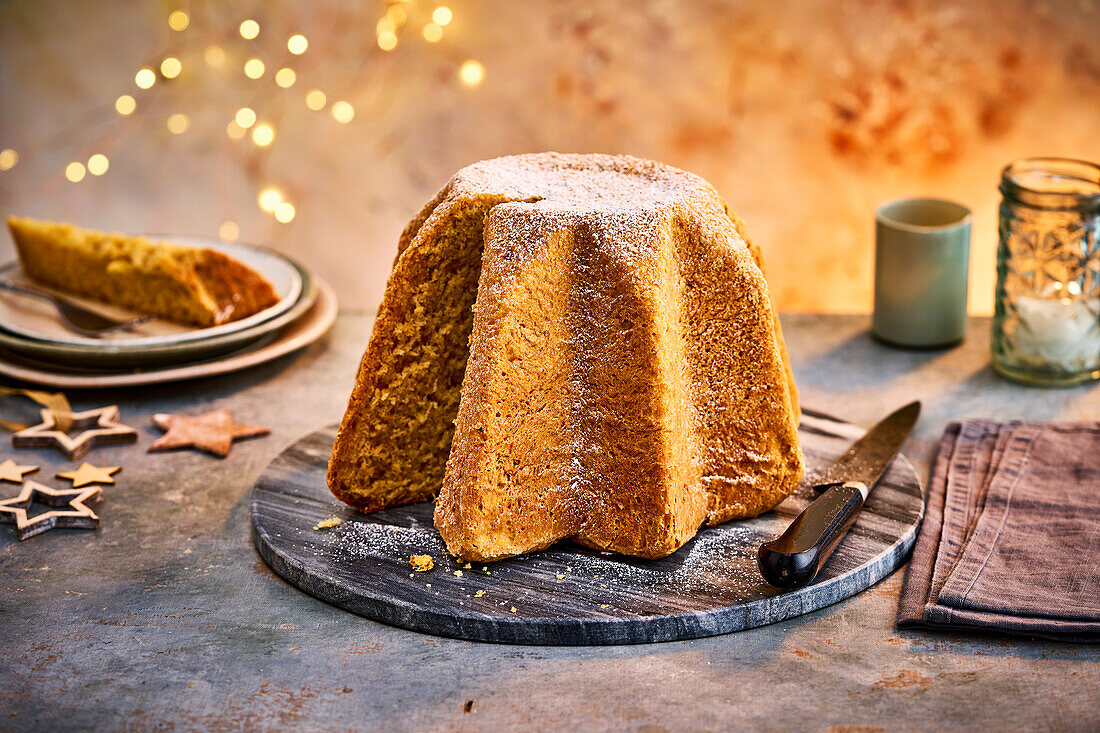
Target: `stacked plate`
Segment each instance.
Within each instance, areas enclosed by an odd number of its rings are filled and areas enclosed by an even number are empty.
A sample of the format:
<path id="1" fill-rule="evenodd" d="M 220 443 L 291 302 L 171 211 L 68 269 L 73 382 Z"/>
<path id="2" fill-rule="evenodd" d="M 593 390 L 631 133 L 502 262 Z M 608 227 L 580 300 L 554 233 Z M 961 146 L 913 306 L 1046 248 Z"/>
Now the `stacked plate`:
<path id="1" fill-rule="evenodd" d="M 173 242 L 219 250 L 253 268 L 269 280 L 280 299 L 275 304 L 251 317 L 213 327 L 198 328 L 155 319 L 126 330 L 95 338 L 78 334 L 67 329 L 53 305 L 42 299 L 0 289 L 0 375 L 57 387 L 110 387 L 159 383 L 227 373 L 275 359 L 317 341 L 331 326 L 337 311 L 335 295 L 329 285 L 295 261 L 271 249 L 190 237 L 171 237 Z M 140 314 L 54 291 L 28 280 L 16 262 L 0 267 L 0 278 L 48 292 L 117 320 L 128 320 Z"/>

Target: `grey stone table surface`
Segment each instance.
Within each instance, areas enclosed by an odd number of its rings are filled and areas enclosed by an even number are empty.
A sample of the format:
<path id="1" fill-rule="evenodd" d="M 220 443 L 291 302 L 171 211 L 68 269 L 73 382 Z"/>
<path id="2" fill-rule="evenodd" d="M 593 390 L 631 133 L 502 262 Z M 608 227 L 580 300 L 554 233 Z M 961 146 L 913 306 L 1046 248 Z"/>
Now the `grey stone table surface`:
<path id="1" fill-rule="evenodd" d="M 494 645 L 432 637 L 379 624 L 330 607 L 281 581 L 262 562 L 249 539 L 249 489 L 266 464 L 300 436 L 339 420 L 371 325 L 371 314 L 344 314 L 326 339 L 295 356 L 247 372 L 196 382 L 126 390 L 69 393 L 77 410 L 119 403 L 124 421 L 141 431 L 138 445 L 94 449 L 87 460 L 124 466 L 98 509 L 103 521 L 98 531 L 56 530 L 20 543 L 9 526 L 0 526 L 0 729 L 140 729 L 265 730 L 281 729 L 460 730 L 797 730 L 1096 729 L 1100 724 L 1100 648 L 1005 637 L 896 630 L 893 621 L 903 572 L 838 605 L 785 622 L 725 636 L 680 642 L 620 647 L 531 647 Z M 782 320 L 804 404 L 866 425 L 905 401 L 920 398 L 926 410 L 906 451 L 925 476 L 938 437 L 948 420 L 966 418 L 1073 420 L 1100 419 L 1100 384 L 1050 391 L 1001 381 L 989 368 L 989 322 L 976 318 L 963 345 L 947 351 L 897 351 L 871 341 L 866 317 L 789 315 Z M 150 424 L 153 412 L 194 413 L 225 407 L 241 422 L 271 426 L 271 436 L 237 444 L 225 461 L 192 451 L 149 455 L 145 450 L 159 432 Z M 14 450 L 4 443 L 0 457 L 43 466 L 36 479 L 61 486 L 54 474 L 75 465 L 53 451 Z M 14 495 L 14 484 L 2 484 L 0 496 Z"/>

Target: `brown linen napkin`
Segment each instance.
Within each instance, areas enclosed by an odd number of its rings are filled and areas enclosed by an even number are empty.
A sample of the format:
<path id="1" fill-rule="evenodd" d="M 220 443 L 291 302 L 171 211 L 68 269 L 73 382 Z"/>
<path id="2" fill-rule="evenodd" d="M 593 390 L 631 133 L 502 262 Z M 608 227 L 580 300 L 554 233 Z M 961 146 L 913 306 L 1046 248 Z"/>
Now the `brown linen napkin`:
<path id="1" fill-rule="evenodd" d="M 1018 422 L 1002 425 L 984 420 L 949 424 L 942 439 L 929 486 L 927 510 L 904 583 L 898 614 L 898 627 L 971 628 L 1079 642 L 1100 642 L 1100 423 L 1058 425 Z"/>

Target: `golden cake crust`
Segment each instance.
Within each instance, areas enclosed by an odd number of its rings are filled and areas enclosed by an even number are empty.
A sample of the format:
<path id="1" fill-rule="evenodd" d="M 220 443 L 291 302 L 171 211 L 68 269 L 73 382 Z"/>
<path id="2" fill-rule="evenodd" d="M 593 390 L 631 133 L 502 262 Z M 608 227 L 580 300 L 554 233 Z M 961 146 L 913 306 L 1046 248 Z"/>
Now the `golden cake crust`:
<path id="1" fill-rule="evenodd" d="M 753 516 L 774 507 L 796 488 L 804 467 L 797 437 L 797 396 L 756 249 L 743 235 L 744 227 L 705 180 L 674 168 L 626 156 L 548 154 L 487 160 L 462 169 L 407 228 L 339 435 L 329 470 L 329 485 L 339 498 L 368 510 L 428 499 L 438 490 L 434 521 L 452 553 L 464 560 L 493 560 L 539 549 L 567 537 L 595 548 L 644 557 L 667 556 L 693 535 L 701 524 Z M 454 324 L 452 341 L 431 336 Z"/>
<path id="2" fill-rule="evenodd" d="M 253 269 L 222 253 L 211 249 L 190 247 L 164 242 L 155 242 L 143 237 L 85 229 L 68 224 L 10 216 L 7 221 L 24 272 L 34 280 L 52 287 L 169 320 L 200 326 L 212 326 L 248 317 L 276 303 L 278 298 L 271 284 Z"/>

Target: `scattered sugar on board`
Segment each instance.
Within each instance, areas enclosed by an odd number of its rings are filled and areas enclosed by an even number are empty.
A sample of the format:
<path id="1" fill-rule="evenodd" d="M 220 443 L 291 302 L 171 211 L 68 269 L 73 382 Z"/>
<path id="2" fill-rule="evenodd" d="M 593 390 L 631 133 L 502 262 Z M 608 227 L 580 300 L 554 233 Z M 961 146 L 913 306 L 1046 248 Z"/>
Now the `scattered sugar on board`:
<path id="1" fill-rule="evenodd" d="M 768 537 L 750 520 L 701 530 L 694 540 L 670 558 L 648 561 L 572 548 L 565 552 L 550 551 L 544 557 L 540 554 L 501 562 L 498 569 L 504 572 L 494 574 L 487 565 L 480 565 L 481 571 L 503 585 L 499 590 L 509 593 L 517 589 L 511 583 L 525 583 L 524 567 L 549 562 L 543 567 L 550 582 L 563 580 L 569 574 L 568 594 L 575 600 L 590 597 L 590 591 L 599 588 L 602 596 L 612 592 L 617 607 L 627 612 L 636 605 L 630 602 L 631 596 L 659 594 L 671 597 L 697 595 L 700 590 L 712 591 L 719 586 L 723 597 L 734 603 L 739 596 L 748 596 L 760 583 L 755 554 L 757 546 Z M 351 520 L 343 522 L 342 532 L 319 535 L 324 545 L 352 557 L 406 562 L 411 554 L 444 554 L 442 541 L 432 527 L 401 527 Z M 484 598 L 486 590 L 474 591 L 474 598 Z M 455 577 L 460 577 L 460 570 L 450 570 Z M 458 566 L 473 569 L 469 562 Z M 508 577 L 517 572 L 514 581 Z"/>
<path id="2" fill-rule="evenodd" d="M 362 558 L 407 559 L 410 554 L 442 554 L 443 544 L 437 533 L 432 529 L 395 527 L 360 521 L 350 521 L 345 523 L 345 529 L 333 543 L 334 549 L 351 557 Z"/>

